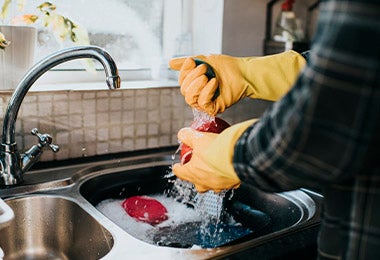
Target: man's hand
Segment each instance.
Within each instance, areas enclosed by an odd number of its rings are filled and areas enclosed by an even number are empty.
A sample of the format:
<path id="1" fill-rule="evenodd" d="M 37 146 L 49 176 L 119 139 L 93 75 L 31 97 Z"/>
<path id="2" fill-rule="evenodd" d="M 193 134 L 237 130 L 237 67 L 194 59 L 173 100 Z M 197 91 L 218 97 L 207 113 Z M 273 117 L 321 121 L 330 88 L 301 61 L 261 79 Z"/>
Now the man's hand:
<path id="1" fill-rule="evenodd" d="M 172 69 L 180 71 L 179 78 L 179 83 L 181 87 L 181 92 L 184 97 L 186 102 L 193 107 L 205 111 L 211 115 L 215 115 L 222 112 L 226 109 L 245 97 L 256 98 L 275 101 L 281 98 L 292 86 L 300 72 L 306 63 L 305 59 L 299 54 L 293 51 L 288 51 L 283 53 L 260 57 L 253 57 L 241 58 L 224 55 L 217 55 L 176 58 L 172 59 L 169 64 Z M 210 65 L 217 77 L 209 79 L 206 75 L 207 69 L 207 64 L 201 64 L 197 66 L 193 58 L 199 59 Z"/>
<path id="2" fill-rule="evenodd" d="M 241 183 L 233 167 L 232 162 L 235 144 L 245 130 L 257 120 L 255 119 L 232 125 L 219 134 L 198 131 L 191 128 L 184 128 L 179 131 L 178 138 L 182 143 L 187 145 L 192 148 L 192 156 L 190 160 L 184 164 L 178 163 L 173 166 L 173 173 L 179 178 L 193 183 L 199 192 L 205 192 L 213 189 L 216 193 L 227 189 L 238 188 Z"/>
<path id="3" fill-rule="evenodd" d="M 212 144 L 216 139 L 219 134 L 202 132 L 189 128 L 184 128 L 179 131 L 178 136 L 179 140 L 193 149 L 190 161 L 184 164 L 177 163 L 173 167 L 173 172 L 179 178 L 193 183 L 199 192 L 205 192 L 209 190 L 213 190 L 219 192 L 225 189 L 237 188 L 240 184 L 240 180 L 239 179 L 234 171 L 228 173 L 220 172 L 213 166 L 208 155 L 213 150 L 210 150 Z"/>

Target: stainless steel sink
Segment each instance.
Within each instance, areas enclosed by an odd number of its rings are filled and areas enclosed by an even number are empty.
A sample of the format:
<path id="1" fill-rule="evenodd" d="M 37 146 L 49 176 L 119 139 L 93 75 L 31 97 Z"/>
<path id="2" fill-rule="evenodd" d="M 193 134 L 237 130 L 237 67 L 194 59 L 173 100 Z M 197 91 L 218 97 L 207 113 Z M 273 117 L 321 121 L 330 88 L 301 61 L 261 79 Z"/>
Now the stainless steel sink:
<path id="1" fill-rule="evenodd" d="M 235 191 L 235 195 L 225 205 L 229 215 L 251 231 L 243 236 L 237 236 L 235 241 L 226 240 L 226 242 L 221 241 L 217 241 L 215 245 L 211 243 L 207 246 L 217 247 L 231 245 L 249 241 L 284 230 L 292 229 L 293 227 L 302 225 L 315 216 L 317 209 L 316 202 L 306 193 L 300 190 L 276 194 L 263 192 L 257 189 L 253 190 L 243 186 Z M 148 195 L 167 194 L 171 189 L 172 182 L 168 181 L 167 177 L 170 172 L 170 168 L 167 164 L 161 165 L 154 164 L 154 166 L 147 166 L 135 169 L 128 170 L 115 168 L 109 174 L 100 174 L 83 182 L 80 187 L 80 192 L 83 197 L 95 206 L 100 202 L 107 199 L 123 199 L 137 195 Z M 175 227 L 171 229 L 166 228 L 160 231 L 165 239 L 164 243 L 159 235 L 152 241 L 145 240 L 154 244 L 156 244 L 173 247 L 186 248 L 190 248 L 202 239 L 197 237 L 197 233 L 199 228 L 199 223 L 189 222 L 182 227 Z M 112 219 L 112 215 L 108 216 Z"/>
<path id="2" fill-rule="evenodd" d="M 44 168 L 28 172 L 25 176 L 23 185 L 2 189 L 0 186 L 0 197 L 14 210 L 15 218 L 8 227 L 2 229 L 0 237 L 0 247 L 5 251 L 5 259 L 151 259 L 155 258 L 166 259 L 213 259 L 254 257 L 258 259 L 280 257 L 292 250 L 298 250 L 316 243 L 320 207 L 322 198 L 319 194 L 306 190 L 300 190 L 276 194 L 270 194 L 255 190 L 236 192 L 234 201 L 241 204 L 227 206 L 243 225 L 255 228 L 261 225 L 256 219 L 244 218 L 244 214 L 239 213 L 242 204 L 263 212 L 270 217 L 270 222 L 265 227 L 239 239 L 214 248 L 189 248 L 170 243 L 159 245 L 145 242 L 124 230 L 95 207 L 100 201 L 110 198 L 125 198 L 138 194 L 159 194 L 169 187 L 167 181 L 163 176 L 169 171 L 175 149 L 168 148 L 130 153 L 117 158 L 91 161 Z"/>
<path id="3" fill-rule="evenodd" d="M 44 195 L 32 195 L 24 197 L 8 199 L 6 202 L 13 210 L 15 214 L 15 218 L 11 221 L 10 225 L 1 231 L 0 241 L 0 245 L 5 254 L 5 259 L 95 259 L 100 258 L 107 254 L 112 248 L 113 244 L 113 236 L 104 228 L 90 215 L 73 201 L 58 196 Z"/>

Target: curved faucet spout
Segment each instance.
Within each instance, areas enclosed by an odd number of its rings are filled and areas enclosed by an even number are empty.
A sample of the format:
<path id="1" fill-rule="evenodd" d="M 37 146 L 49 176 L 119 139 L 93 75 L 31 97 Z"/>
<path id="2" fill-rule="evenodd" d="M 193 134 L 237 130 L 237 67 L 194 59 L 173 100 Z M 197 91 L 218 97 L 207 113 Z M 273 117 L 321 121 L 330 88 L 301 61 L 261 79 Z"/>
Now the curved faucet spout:
<path id="1" fill-rule="evenodd" d="M 28 91 L 37 79 L 47 71 L 59 64 L 75 59 L 88 58 L 93 58 L 99 61 L 103 65 L 106 75 L 106 81 L 109 88 L 112 89 L 120 88 L 120 79 L 116 65 L 109 53 L 97 46 L 79 46 L 77 47 L 67 48 L 52 54 L 39 62 L 33 66 L 21 80 L 14 92 L 8 104 L 4 119 L 2 140 L 2 144 L 13 144 L 15 141 L 15 136 L 14 132 L 15 123 L 19 109 L 24 98 Z"/>
<path id="2" fill-rule="evenodd" d="M 18 183 L 21 178 L 21 174 L 27 170 L 23 168 L 22 161 L 18 153 L 15 140 L 15 125 L 19 109 L 24 98 L 31 87 L 38 78 L 46 72 L 57 65 L 71 60 L 85 58 L 92 58 L 98 60 L 103 66 L 105 71 L 107 84 L 110 89 L 115 89 L 120 88 L 120 79 L 116 64 L 108 52 L 101 48 L 96 46 L 76 46 L 78 47 L 67 48 L 52 54 L 43 59 L 32 67 L 20 81 L 9 101 L 4 117 L 1 151 L 1 176 L 5 183 L 14 184 Z"/>

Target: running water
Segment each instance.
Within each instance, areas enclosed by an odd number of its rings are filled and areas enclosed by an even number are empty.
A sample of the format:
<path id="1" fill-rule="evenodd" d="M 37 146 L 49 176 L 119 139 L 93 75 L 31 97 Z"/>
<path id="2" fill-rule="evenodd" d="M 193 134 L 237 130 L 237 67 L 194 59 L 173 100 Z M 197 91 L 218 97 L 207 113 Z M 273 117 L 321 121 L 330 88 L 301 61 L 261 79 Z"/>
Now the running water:
<path id="1" fill-rule="evenodd" d="M 215 117 L 210 115 L 205 112 L 195 109 L 192 110 L 194 118 L 193 122 L 191 126 L 192 128 L 196 129 L 202 126 L 215 122 Z"/>
<path id="2" fill-rule="evenodd" d="M 192 183 L 178 179 L 173 182 L 172 190 L 168 193 L 178 201 L 187 205 L 194 207 L 195 211 L 198 212 L 201 217 L 200 230 L 202 245 L 215 245 L 220 244 L 223 237 L 224 228 L 223 227 L 224 223 L 223 222 L 224 218 L 228 219 L 224 208 L 225 200 L 232 198 L 233 192 L 228 190 L 222 191 L 218 194 L 213 191 L 209 191 L 204 193 L 198 193 Z M 193 113 L 194 119 L 191 125 L 192 128 L 197 129 L 204 128 L 205 125 L 211 125 L 211 123 L 215 122 L 215 117 L 193 108 Z M 231 193 L 231 197 L 226 197 L 227 193 Z M 177 153 L 180 151 L 182 143 L 176 152 Z M 234 222 L 230 218 L 229 222 Z M 172 159 L 176 158 L 175 154 Z"/>

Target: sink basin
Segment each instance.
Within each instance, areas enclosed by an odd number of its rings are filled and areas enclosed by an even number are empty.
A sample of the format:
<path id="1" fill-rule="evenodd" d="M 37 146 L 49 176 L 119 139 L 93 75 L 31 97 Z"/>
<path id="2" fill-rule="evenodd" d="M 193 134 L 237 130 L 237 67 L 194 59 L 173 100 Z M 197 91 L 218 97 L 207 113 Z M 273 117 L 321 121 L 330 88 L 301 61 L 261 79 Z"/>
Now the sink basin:
<path id="1" fill-rule="evenodd" d="M 316 243 L 320 220 L 319 216 L 322 200 L 322 196 L 309 190 L 299 190 L 275 194 L 267 193 L 257 190 L 248 190 L 242 185 L 225 205 L 228 213 L 245 228 L 253 231 L 226 241 L 222 239 L 217 243 L 198 246 L 192 239 L 198 239 L 196 232 L 200 229 L 199 221 L 193 219 L 194 214 L 178 213 L 187 217 L 187 222 L 181 225 L 172 225 L 172 214 L 168 224 L 154 226 L 159 230 L 150 237 L 148 242 L 124 227 L 140 228 L 135 222 L 120 223 L 98 208 L 99 203 L 109 200 L 122 200 L 135 195 L 164 196 L 172 202 L 174 195 L 166 192 L 172 188 L 175 177 L 170 177 L 170 167 L 176 147 L 170 147 L 153 150 L 141 151 L 93 160 L 88 160 L 49 164 L 33 170 L 24 175 L 24 184 L 0 189 L 0 196 L 14 213 L 15 219 L 7 218 L 0 227 L 0 247 L 5 254 L 4 259 L 102 259 L 106 260 L 123 259 L 189 259 L 194 260 L 231 258 L 233 259 L 310 259 L 316 250 Z M 125 212 L 119 204 L 115 204 L 125 217 Z M 0 219 L 5 220 L 4 209 Z"/>
<path id="2" fill-rule="evenodd" d="M 111 249 L 114 243 L 112 235 L 90 215 L 73 201 L 59 196 L 43 194 L 45 195 L 32 195 L 21 197 L 12 198 L 5 201 L 15 213 L 15 217 L 8 226 L 1 230 L 0 245 L 5 255 L 4 259 L 94 259 L 98 259 L 106 255 Z"/>
<path id="3" fill-rule="evenodd" d="M 259 190 L 249 190 L 243 187 L 235 192 L 233 199 L 226 206 L 233 218 L 244 226 L 253 231 L 225 244 L 223 242 L 209 248 L 228 246 L 240 244 L 260 238 L 269 236 L 274 237 L 281 231 L 291 230 L 293 228 L 300 227 L 316 215 L 316 205 L 313 199 L 305 192 L 300 190 L 276 194 L 263 192 Z M 126 170 L 116 169 L 111 172 L 104 174 L 95 175 L 82 183 L 79 190 L 81 195 L 94 206 L 105 200 L 112 199 L 124 199 L 136 195 L 146 195 L 167 194 L 168 189 L 170 189 L 173 182 L 168 182 L 167 176 L 170 171 L 170 166 L 166 165 L 156 165 L 152 166 Z M 193 244 L 182 241 L 186 238 L 195 234 L 191 234 L 200 228 L 198 224 L 194 222 L 172 229 L 167 232 L 161 232 L 166 239 L 162 245 L 162 239 L 156 237 L 156 241 L 145 241 L 160 246 L 183 248 L 191 248 Z M 262 213 L 266 216 L 266 220 L 256 214 L 256 212 Z"/>

